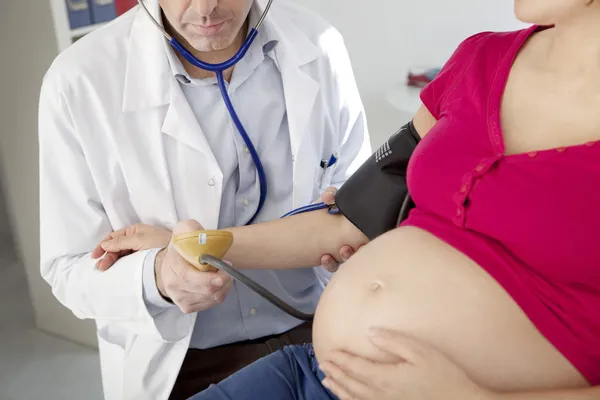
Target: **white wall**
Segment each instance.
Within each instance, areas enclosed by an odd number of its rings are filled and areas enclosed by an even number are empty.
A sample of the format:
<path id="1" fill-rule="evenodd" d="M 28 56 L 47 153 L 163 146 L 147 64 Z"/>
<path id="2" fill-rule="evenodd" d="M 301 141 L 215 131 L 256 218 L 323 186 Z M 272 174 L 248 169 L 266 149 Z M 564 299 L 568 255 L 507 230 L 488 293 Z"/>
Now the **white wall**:
<path id="1" fill-rule="evenodd" d="M 392 84 L 403 82 L 410 67 L 416 65 L 436 65 L 443 64 L 462 40 L 475 33 L 487 30 L 512 30 L 524 26 L 514 18 L 512 0 L 326 0 L 295 0 L 321 14 L 339 29 L 345 38 L 366 110 L 375 146 L 383 142 L 391 132 L 399 127 L 398 123 L 407 117 L 389 106 L 383 98 L 385 90 Z"/>
<path id="2" fill-rule="evenodd" d="M 0 123 L 0 182 L 4 192 L 8 213 L 14 229 L 14 236 L 27 274 L 38 327 L 43 330 L 66 337 L 85 344 L 95 345 L 95 330 L 92 322 L 78 320 L 54 298 L 48 285 L 42 280 L 39 270 L 38 173 L 37 114 L 38 96 L 42 77 L 57 52 L 48 0 L 36 1 L 33 9 L 31 1 L 7 0 L 2 2 L 0 14 Z"/>

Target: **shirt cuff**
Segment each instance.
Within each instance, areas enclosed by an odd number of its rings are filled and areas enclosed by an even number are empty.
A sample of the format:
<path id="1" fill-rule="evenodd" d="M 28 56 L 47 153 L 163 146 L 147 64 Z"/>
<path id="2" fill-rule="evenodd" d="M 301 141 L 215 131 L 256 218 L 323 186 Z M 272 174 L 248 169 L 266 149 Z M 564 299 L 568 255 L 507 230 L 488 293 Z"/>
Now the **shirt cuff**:
<path id="1" fill-rule="evenodd" d="M 149 313 L 154 317 L 162 312 L 175 306 L 175 305 L 165 300 L 160 293 L 156 285 L 155 272 L 155 261 L 157 254 L 161 249 L 152 249 L 146 256 L 144 260 L 143 271 L 143 298 Z"/>

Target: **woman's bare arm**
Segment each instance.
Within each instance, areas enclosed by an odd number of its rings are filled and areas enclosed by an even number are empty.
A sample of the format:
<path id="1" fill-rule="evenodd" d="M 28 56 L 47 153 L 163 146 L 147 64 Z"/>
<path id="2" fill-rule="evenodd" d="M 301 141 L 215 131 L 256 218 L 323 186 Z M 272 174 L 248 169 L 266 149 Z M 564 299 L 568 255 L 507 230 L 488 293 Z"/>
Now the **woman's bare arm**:
<path id="1" fill-rule="evenodd" d="M 413 123 L 420 137 L 423 138 L 435 125 L 438 122 L 423 104 L 417 111 L 413 119 Z"/>
<path id="2" fill-rule="evenodd" d="M 342 215 L 332 215 L 326 209 L 305 213 L 269 222 L 225 229 L 233 233 L 234 241 L 225 258 L 239 269 L 276 269 L 307 268 L 321 265 L 321 258 L 325 255 L 339 255 L 341 247 L 349 246 L 354 250 L 367 243 L 368 238 Z M 107 256 L 97 262 L 99 270 L 104 271 L 111 267 L 118 258 L 122 256 L 122 252 L 130 252 L 162 247 L 166 248 L 171 240 L 173 233 L 166 229 L 144 224 L 137 224 L 114 232 L 107 236 L 92 252 L 92 258 L 98 259 L 107 251 Z M 184 221 L 183 224 L 191 231 L 203 229 L 197 221 Z M 164 252 L 160 252 L 159 257 L 164 256 Z"/>
<path id="3" fill-rule="evenodd" d="M 368 241 L 367 237 L 342 215 L 330 215 L 325 209 L 264 223 L 227 229 L 234 234 L 234 243 L 225 257 L 239 269 L 277 269 L 310 267 L 321 264 L 321 258 L 325 255 L 338 255 L 342 247 L 349 246 L 355 250 Z M 106 252 L 110 252 L 104 259 L 98 261 L 99 268 L 106 271 L 120 256 L 122 251 L 137 251 L 150 248 L 167 246 L 171 237 L 171 232 L 160 228 L 139 224 L 111 233 L 92 252 L 92 258 L 100 258 Z M 436 120 L 423 105 L 414 116 L 413 123 L 421 138 L 435 125 Z"/>
<path id="4" fill-rule="evenodd" d="M 351 246 L 355 250 L 368 241 L 364 234 L 343 216 L 329 214 L 327 210 L 319 210 L 264 223 L 227 229 L 234 234 L 234 243 L 224 258 L 231 262 L 237 269 L 275 269 L 306 268 L 320 265 L 321 257 L 325 254 L 337 254 L 340 248 L 346 245 Z"/>
<path id="5" fill-rule="evenodd" d="M 320 264 L 322 256 L 326 254 L 337 254 L 341 247 L 348 245 L 355 250 L 367 242 L 367 237 L 343 216 L 328 214 L 327 210 L 323 210 L 299 215 L 265 223 L 227 229 L 234 234 L 234 243 L 225 257 L 238 269 L 282 269 L 311 267 Z M 422 138 L 436 123 L 435 119 L 423 105 L 414 116 L 413 124 Z M 364 205 L 365 209 L 369 207 L 368 203 Z"/>

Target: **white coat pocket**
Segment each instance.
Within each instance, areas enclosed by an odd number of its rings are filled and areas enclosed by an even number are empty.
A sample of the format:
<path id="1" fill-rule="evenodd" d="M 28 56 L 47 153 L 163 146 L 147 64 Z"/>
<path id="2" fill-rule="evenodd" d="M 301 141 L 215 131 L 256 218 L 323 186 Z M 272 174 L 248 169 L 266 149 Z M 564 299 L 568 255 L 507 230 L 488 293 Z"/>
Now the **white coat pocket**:
<path id="1" fill-rule="evenodd" d="M 317 172 L 315 180 L 315 187 L 317 187 L 321 193 L 330 186 L 334 175 L 335 169 L 337 165 L 338 155 L 336 154 L 332 154 L 328 160 L 323 160 Z"/>
<path id="2" fill-rule="evenodd" d="M 332 181 L 335 168 L 335 165 L 328 167 L 324 172 L 321 181 L 320 187 L 321 191 L 323 191 L 328 188 L 327 187 L 331 186 Z"/>

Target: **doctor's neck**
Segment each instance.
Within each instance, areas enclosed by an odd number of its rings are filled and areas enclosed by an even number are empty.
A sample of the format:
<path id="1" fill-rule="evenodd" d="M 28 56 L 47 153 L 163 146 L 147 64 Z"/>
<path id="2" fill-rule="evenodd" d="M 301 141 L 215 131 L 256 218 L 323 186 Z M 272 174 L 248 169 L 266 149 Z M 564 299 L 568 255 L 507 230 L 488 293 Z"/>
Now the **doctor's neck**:
<path id="1" fill-rule="evenodd" d="M 163 14 L 163 21 L 165 29 L 170 35 L 174 37 L 189 51 L 197 58 L 205 62 L 214 64 L 224 62 L 233 57 L 243 44 L 249 30 L 249 20 L 247 19 L 237 33 L 230 45 L 222 49 L 207 51 L 200 51 L 193 47 L 185 37 L 174 28 Z M 204 70 L 193 65 L 187 60 L 176 50 L 175 53 L 189 75 L 194 78 L 203 79 L 217 76 L 214 72 Z M 223 73 L 224 77 L 226 81 L 230 82 L 234 66 Z"/>

